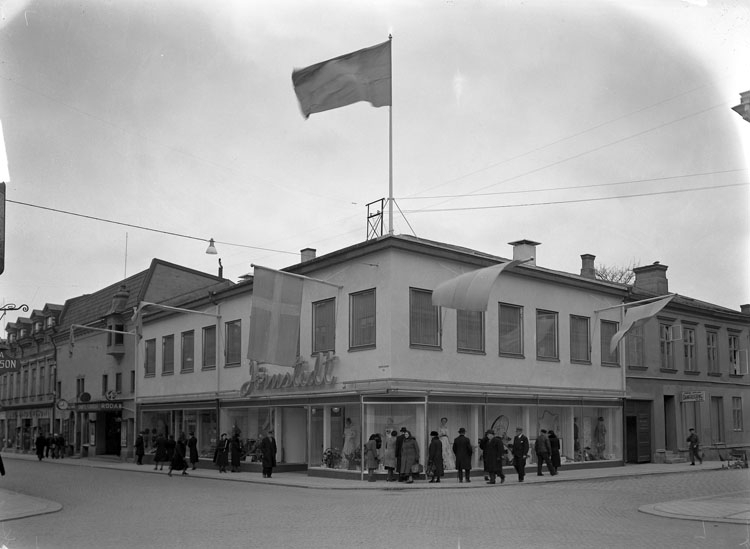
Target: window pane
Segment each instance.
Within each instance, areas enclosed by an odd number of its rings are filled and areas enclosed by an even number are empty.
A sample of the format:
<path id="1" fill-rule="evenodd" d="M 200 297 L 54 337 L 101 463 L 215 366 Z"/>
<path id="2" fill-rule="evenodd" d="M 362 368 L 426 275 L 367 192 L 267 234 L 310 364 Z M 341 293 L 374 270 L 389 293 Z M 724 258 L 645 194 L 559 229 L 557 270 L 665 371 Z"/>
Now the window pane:
<path id="1" fill-rule="evenodd" d="M 156 339 L 146 340 L 145 347 L 145 375 L 154 375 L 155 373 L 156 344 Z"/>
<path id="2" fill-rule="evenodd" d="M 691 328 L 683 328 L 683 337 L 684 363 L 685 371 L 697 371 L 695 352 L 695 330 Z"/>
<path id="3" fill-rule="evenodd" d="M 202 367 L 205 369 L 215 368 L 216 364 L 216 326 L 208 326 L 203 328 L 202 362 Z"/>
<path id="4" fill-rule="evenodd" d="M 718 334 L 715 332 L 707 332 L 707 366 L 708 372 L 717 373 L 719 372 L 718 352 Z"/>
<path id="5" fill-rule="evenodd" d="M 644 349 L 643 334 L 643 326 L 632 326 L 625 337 L 626 345 L 626 358 L 628 366 L 635 366 L 639 367 L 644 365 L 643 358 Z"/>
<path id="6" fill-rule="evenodd" d="M 537 311 L 537 356 L 541 358 L 558 358 L 558 350 L 557 313 L 553 312 Z"/>
<path id="7" fill-rule="evenodd" d="M 241 360 L 241 320 L 226 323 L 226 358 L 227 364 L 239 364 Z"/>
<path id="8" fill-rule="evenodd" d="M 589 322 L 589 318 L 571 315 L 570 320 L 570 337 L 571 361 L 590 362 Z"/>
<path id="9" fill-rule="evenodd" d="M 601 321 L 601 347 L 602 363 L 619 364 L 619 355 L 618 351 L 619 347 L 615 348 L 614 352 L 610 352 L 610 345 L 612 338 L 618 330 L 618 323 L 610 321 Z"/>
<path id="10" fill-rule="evenodd" d="M 313 353 L 335 351 L 335 299 L 330 299 L 323 301 L 313 303 Z"/>
<path id="11" fill-rule="evenodd" d="M 194 365 L 194 332 L 192 331 L 182 333 L 182 360 L 181 371 L 185 372 L 189 371 L 193 371 Z"/>
<path id="12" fill-rule="evenodd" d="M 484 352 L 484 314 L 480 311 L 469 311 L 457 310 L 457 348 L 460 350 L 469 351 Z"/>
<path id="13" fill-rule="evenodd" d="M 410 291 L 410 345 L 417 345 L 434 346 L 436 347 L 440 345 L 439 331 L 439 308 L 432 305 L 432 291 L 420 290 L 412 288 Z"/>
<path id="14" fill-rule="evenodd" d="M 499 304 L 499 353 L 506 354 L 523 355 L 522 307 L 511 305 Z"/>
<path id="15" fill-rule="evenodd" d="M 162 374 L 170 374 L 174 372 L 174 335 L 164 336 L 162 340 Z"/>
<path id="16" fill-rule="evenodd" d="M 350 347 L 374 346 L 376 342 L 375 337 L 376 333 L 375 289 L 350 295 Z"/>

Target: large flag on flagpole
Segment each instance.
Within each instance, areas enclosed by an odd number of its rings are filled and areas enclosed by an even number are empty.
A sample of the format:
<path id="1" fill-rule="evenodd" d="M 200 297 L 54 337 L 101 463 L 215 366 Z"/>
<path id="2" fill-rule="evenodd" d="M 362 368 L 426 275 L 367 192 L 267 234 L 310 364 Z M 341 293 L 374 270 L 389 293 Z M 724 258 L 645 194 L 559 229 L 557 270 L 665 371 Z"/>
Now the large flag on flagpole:
<path id="1" fill-rule="evenodd" d="M 297 349 L 304 279 L 290 274 L 254 265 L 253 291 L 250 324 L 250 339 L 247 357 L 258 362 L 287 366 L 294 366 L 297 358 Z"/>
<path id="2" fill-rule="evenodd" d="M 529 261 L 530 260 L 515 260 L 462 274 L 437 286 L 432 295 L 432 306 L 441 306 L 454 309 L 470 311 L 487 311 L 489 296 L 493 285 L 501 272 L 507 268 Z"/>
<path id="3" fill-rule="evenodd" d="M 636 322 L 651 318 L 664 308 L 676 295 L 671 295 L 657 301 L 628 309 L 625 313 L 622 326 L 613 336 L 610 343 L 610 353 L 614 353 L 620 341 L 633 326 Z"/>
<path id="4" fill-rule="evenodd" d="M 294 70 L 292 74 L 293 85 L 304 117 L 308 118 L 310 114 L 342 107 L 361 101 L 368 101 L 375 107 L 390 106 L 392 102 L 391 81 L 391 40 L 380 44 L 347 54 L 304 68 Z"/>

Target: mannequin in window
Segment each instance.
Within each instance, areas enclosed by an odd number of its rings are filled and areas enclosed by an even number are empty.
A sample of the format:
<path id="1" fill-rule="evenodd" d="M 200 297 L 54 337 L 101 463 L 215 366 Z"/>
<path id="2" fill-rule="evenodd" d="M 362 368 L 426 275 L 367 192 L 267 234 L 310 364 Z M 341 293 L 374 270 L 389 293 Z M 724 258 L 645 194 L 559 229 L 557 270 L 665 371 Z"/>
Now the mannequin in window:
<path id="1" fill-rule="evenodd" d="M 594 430 L 594 437 L 595 453 L 596 459 L 601 460 L 605 459 L 604 454 L 606 446 L 606 436 L 607 430 L 604 421 L 604 417 L 599 417 L 597 424 Z"/>
<path id="2" fill-rule="evenodd" d="M 355 427 L 354 427 L 350 418 L 346 418 L 343 434 L 343 442 L 342 455 L 345 457 L 354 453 L 354 452 L 357 447 L 357 439 L 358 433 Z"/>
<path id="3" fill-rule="evenodd" d="M 439 439 L 442 444 L 443 470 L 455 469 L 455 457 L 452 450 L 452 443 L 449 438 L 448 420 L 446 416 L 441 419 L 441 425 L 439 429 Z"/>

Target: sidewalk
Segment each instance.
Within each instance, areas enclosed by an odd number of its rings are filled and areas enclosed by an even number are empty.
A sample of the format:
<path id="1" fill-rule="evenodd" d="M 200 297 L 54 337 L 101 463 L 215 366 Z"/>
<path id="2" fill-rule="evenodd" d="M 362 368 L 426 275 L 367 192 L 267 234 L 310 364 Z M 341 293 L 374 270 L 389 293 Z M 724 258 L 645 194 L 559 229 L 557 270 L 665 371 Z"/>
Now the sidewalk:
<path id="1" fill-rule="evenodd" d="M 482 471 L 474 470 L 474 482 L 459 484 L 454 474 L 444 477 L 440 484 L 431 484 L 425 481 L 418 481 L 412 484 L 380 481 L 372 483 L 366 481 L 309 476 L 304 472 L 290 472 L 278 473 L 268 480 L 257 473 L 242 472 L 234 473 L 219 473 L 209 461 L 201 461 L 198 469 L 187 471 L 193 477 L 226 481 L 276 485 L 297 488 L 333 490 L 432 490 L 499 489 L 484 483 Z M 675 501 L 643 506 L 638 511 L 666 517 L 706 521 L 750 524 L 750 491 L 739 492 L 715 497 Z M 524 484 L 551 483 L 653 475 L 694 473 L 721 470 L 721 462 L 707 462 L 694 467 L 687 464 L 642 464 L 617 467 L 568 470 L 562 469 L 560 475 L 539 477 L 534 474 L 527 474 Z M 0 521 L 58 511 L 62 508 L 60 504 L 0 489 Z M 103 457 L 99 458 L 68 458 L 57 460 L 43 460 L 41 467 L 48 461 L 61 465 L 102 468 L 153 474 L 166 475 L 166 469 L 157 471 L 150 465 L 138 465 L 116 459 Z M 36 455 L 3 453 L 6 469 L 11 469 L 13 460 L 37 461 Z M 506 485 L 517 484 L 517 478 L 512 468 L 506 467 Z"/>

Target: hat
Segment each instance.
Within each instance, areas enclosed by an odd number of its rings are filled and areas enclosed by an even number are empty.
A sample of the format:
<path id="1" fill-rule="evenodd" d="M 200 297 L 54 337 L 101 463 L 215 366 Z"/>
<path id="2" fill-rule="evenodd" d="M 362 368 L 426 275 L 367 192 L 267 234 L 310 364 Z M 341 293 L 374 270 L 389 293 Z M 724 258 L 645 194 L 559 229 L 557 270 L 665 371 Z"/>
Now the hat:
<path id="1" fill-rule="evenodd" d="M 393 436 L 397 436 L 398 432 L 394 430 L 390 432 L 390 435 Z"/>
<path id="2" fill-rule="evenodd" d="M 269 434 L 273 434 L 274 432 L 274 430 L 272 429 L 270 429 L 266 432 Z"/>
<path id="3" fill-rule="evenodd" d="M 485 431 L 485 436 L 493 435 L 494 436 L 495 434 L 493 430 L 491 429 L 487 429 L 489 430 Z"/>
<path id="4" fill-rule="evenodd" d="M 541 429 L 541 433 L 547 433 L 547 430 L 545 429 Z"/>
<path id="5" fill-rule="evenodd" d="M 438 436 L 438 432 L 436 431 L 431 431 L 430 436 L 432 437 L 436 437 Z"/>
<path id="6" fill-rule="evenodd" d="M 466 432 L 465 428 L 462 427 L 457 431 L 461 434 L 465 433 Z"/>
<path id="7" fill-rule="evenodd" d="M 401 427 L 400 432 L 406 432 L 407 430 L 407 428 L 405 427 Z"/>
<path id="8" fill-rule="evenodd" d="M 523 428 L 519 426 L 520 427 L 516 427 L 516 431 L 523 431 Z"/>

